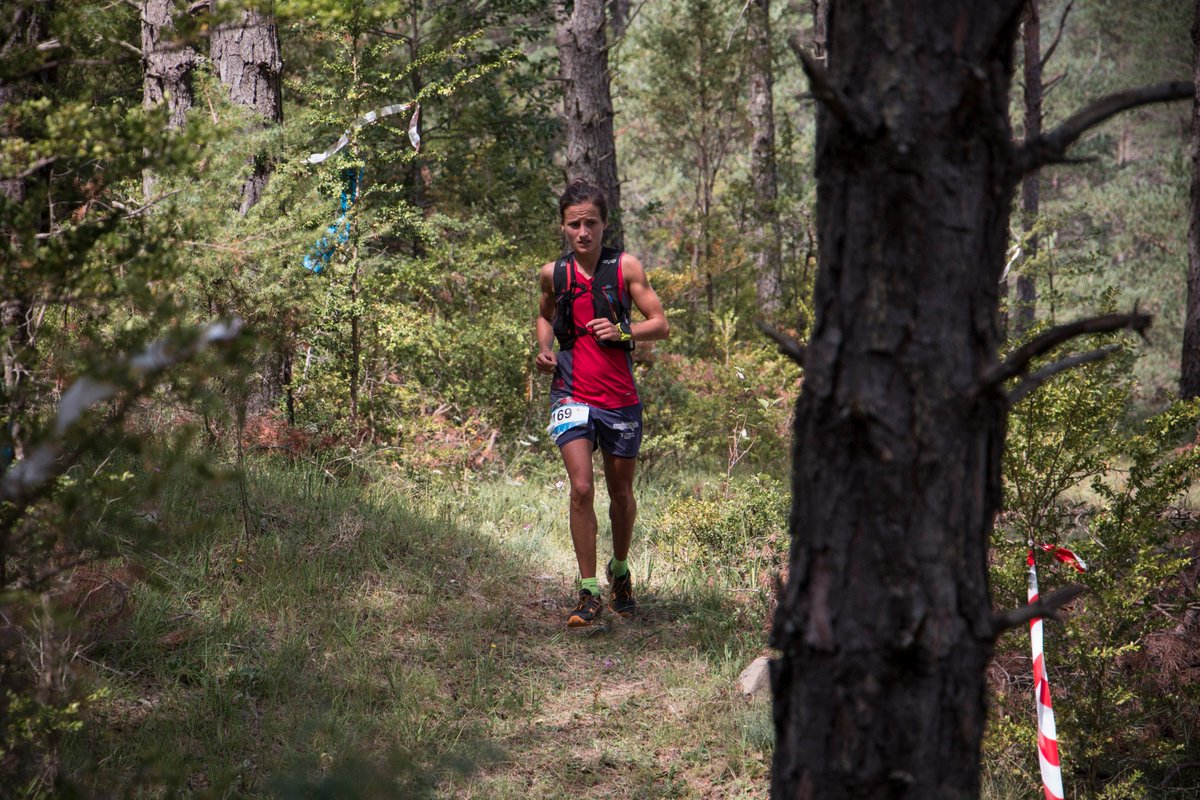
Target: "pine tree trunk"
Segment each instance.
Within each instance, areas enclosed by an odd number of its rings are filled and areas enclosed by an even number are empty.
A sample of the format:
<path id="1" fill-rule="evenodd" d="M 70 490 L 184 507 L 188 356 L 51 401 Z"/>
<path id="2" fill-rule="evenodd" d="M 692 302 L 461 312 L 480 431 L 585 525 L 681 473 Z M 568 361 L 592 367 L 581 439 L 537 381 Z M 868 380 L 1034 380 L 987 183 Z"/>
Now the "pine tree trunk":
<path id="1" fill-rule="evenodd" d="M 186 114 L 194 105 L 192 77 L 198 60 L 198 54 L 192 47 L 173 38 L 178 4 L 172 0 L 141 0 L 141 26 L 144 79 L 143 86 L 143 104 L 148 110 L 165 101 L 169 110 L 169 127 L 177 128 L 183 125 Z"/>
<path id="2" fill-rule="evenodd" d="M 606 238 L 609 245 L 622 250 L 624 246 L 620 209 L 620 188 L 617 169 L 605 28 L 604 0 L 555 0 L 556 39 L 564 88 L 564 112 L 567 136 L 566 163 L 568 181 L 581 178 L 604 191 L 608 204 L 609 220 Z"/>
<path id="3" fill-rule="evenodd" d="M 193 74 L 199 59 L 196 50 L 174 38 L 175 20 L 180 11 L 176 0 L 140 0 L 143 79 L 143 106 L 149 110 L 165 102 L 168 109 L 168 129 L 177 129 L 183 125 L 187 113 L 194 105 Z M 155 180 L 151 170 L 146 170 L 143 175 L 143 192 L 148 202 L 153 195 Z"/>
<path id="4" fill-rule="evenodd" d="M 772 668 L 776 745 L 772 774 L 772 797 L 790 798 L 974 798 L 979 792 L 979 757 L 986 712 L 984 673 L 993 637 L 986 556 L 992 520 L 1000 501 L 1000 466 L 1005 428 L 1004 398 L 976 391 L 978 375 L 997 358 L 999 286 L 1014 191 L 1008 106 L 1017 17 L 992 0 L 946 4 L 849 0 L 832 5 L 828 21 L 828 82 L 848 100 L 849 118 L 819 108 L 816 159 L 818 233 L 821 261 L 814 296 L 815 317 L 795 419 L 791 567 L 770 641 L 782 653 Z"/>
<path id="5" fill-rule="evenodd" d="M 279 124 L 283 120 L 281 90 L 282 61 L 277 28 L 271 16 L 255 10 L 243 10 L 236 15 L 233 22 L 221 21 L 213 32 L 210 41 L 210 56 L 222 83 L 227 88 L 231 100 L 236 104 L 249 108 L 267 124 Z M 257 203 L 269 179 L 271 166 L 264 155 L 254 158 L 253 172 L 242 187 L 240 213 L 245 214 Z M 212 0 L 211 8 L 213 15 L 219 11 L 217 0 Z"/>
<path id="6" fill-rule="evenodd" d="M 773 82 L 769 16 L 769 0 L 751 0 L 747 8 L 747 26 L 749 41 L 749 65 L 750 83 L 749 114 L 752 131 L 750 170 L 754 201 L 752 238 L 757 300 L 760 313 L 769 316 L 780 310 L 782 294 L 781 253 L 781 236 L 778 211 L 775 153 L 775 127 L 773 109 Z"/>
<path id="7" fill-rule="evenodd" d="M 1192 33 L 1194 52 L 1193 79 L 1195 90 L 1193 102 L 1191 130 L 1191 166 L 1190 221 L 1188 239 L 1188 263 L 1186 309 L 1183 345 L 1180 395 L 1185 399 L 1200 397 L 1200 0 L 1196 1 Z"/>
<path id="8" fill-rule="evenodd" d="M 233 103 L 250 109 L 260 125 L 269 126 L 279 125 L 283 119 L 281 88 L 282 61 L 277 27 L 270 13 L 246 9 L 230 12 L 222 7 L 230 4 L 209 0 L 209 10 L 216 24 L 210 37 L 210 58 L 217 75 Z M 260 358 L 261 384 L 248 400 L 249 407 L 255 414 L 270 408 L 285 394 L 291 404 L 291 335 L 285 331 L 283 335 L 275 338 Z M 270 179 L 272 165 L 266 154 L 259 153 L 250 160 L 251 173 L 242 185 L 238 205 L 240 214 L 245 215 L 258 203 Z"/>
<path id="9" fill-rule="evenodd" d="M 414 207 L 421 210 L 423 216 L 428 216 L 431 212 L 430 191 L 432 187 L 432 175 L 427 164 L 415 158 L 409 162 L 409 177 L 405 184 L 408 188 L 410 201 Z M 409 10 L 409 24 L 408 53 L 410 64 L 415 64 L 421 56 L 421 48 L 426 45 L 423 37 L 421 14 L 423 10 L 423 3 L 418 0 L 413 1 Z M 412 66 L 409 71 L 410 97 L 417 98 L 425 87 L 424 74 L 420 67 Z M 410 240 L 410 253 L 415 259 L 426 256 L 426 248 L 424 237 L 414 228 Z M 419 114 L 417 120 L 417 132 L 419 141 L 424 135 L 423 120 Z"/>
<path id="10" fill-rule="evenodd" d="M 1024 65 L 1024 142 L 1031 142 L 1042 135 L 1042 77 L 1039 0 L 1027 0 L 1026 12 L 1023 27 Z M 1036 223 L 1039 211 L 1040 175 L 1035 172 L 1025 177 L 1021 186 L 1022 230 L 1027 234 L 1023 264 L 1028 265 L 1036 259 L 1039 245 L 1038 236 L 1030 234 Z M 1012 334 L 1015 339 L 1021 339 L 1033 324 L 1037 297 L 1036 284 L 1027 269 L 1023 269 L 1016 279 L 1016 296 L 1012 318 Z"/>

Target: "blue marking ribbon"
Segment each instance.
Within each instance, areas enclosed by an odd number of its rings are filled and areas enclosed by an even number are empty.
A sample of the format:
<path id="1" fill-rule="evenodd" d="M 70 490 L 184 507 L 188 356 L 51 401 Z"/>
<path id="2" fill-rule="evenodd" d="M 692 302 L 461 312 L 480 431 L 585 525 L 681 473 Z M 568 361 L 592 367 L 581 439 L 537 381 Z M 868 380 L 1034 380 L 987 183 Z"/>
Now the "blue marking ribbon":
<path id="1" fill-rule="evenodd" d="M 343 185 L 339 203 L 340 215 L 326 230 L 326 235 L 321 237 L 303 258 L 303 266 L 315 274 L 320 274 L 329 263 L 338 246 L 345 244 L 349 240 L 351 228 L 350 210 L 358 198 L 359 189 L 363 175 L 363 168 L 347 168 L 340 171 Z"/>
<path id="2" fill-rule="evenodd" d="M 346 168 L 340 171 L 343 185 L 339 206 L 341 215 L 326 230 L 326 235 L 321 237 L 303 258 L 303 268 L 319 275 L 329 263 L 338 246 L 349 241 L 351 226 L 349 211 L 357 200 L 363 175 L 363 169 Z M 311 154 L 306 161 L 312 164 L 321 163 L 337 153 L 348 144 L 352 131 L 390 115 L 414 109 L 408 128 L 409 139 L 414 149 L 419 151 L 421 144 L 419 132 L 420 106 L 414 102 L 387 106 L 369 112 L 356 120 L 332 146 L 322 153 Z"/>

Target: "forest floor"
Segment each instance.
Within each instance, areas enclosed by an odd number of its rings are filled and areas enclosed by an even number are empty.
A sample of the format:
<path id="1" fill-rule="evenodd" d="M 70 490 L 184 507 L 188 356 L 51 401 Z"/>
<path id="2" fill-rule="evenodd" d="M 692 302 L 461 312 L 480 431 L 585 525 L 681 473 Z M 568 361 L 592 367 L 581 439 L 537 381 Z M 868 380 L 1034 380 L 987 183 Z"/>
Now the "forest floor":
<path id="1" fill-rule="evenodd" d="M 63 769 L 81 788 L 104 796 L 540 798 L 766 798 L 773 736 L 769 700 L 744 698 L 735 684 L 741 669 L 766 650 L 767 589 L 732 584 L 672 560 L 669 552 L 644 544 L 646 532 L 688 480 L 644 481 L 634 564 L 641 612 L 629 621 L 608 614 L 596 629 L 568 632 L 563 621 L 574 600 L 574 563 L 566 521 L 567 492 L 556 471 L 415 484 L 399 471 L 332 476 L 336 466 L 262 460 L 246 469 L 245 505 L 236 479 L 199 488 L 187 481 L 169 482 L 153 512 L 166 539 L 140 580 L 118 580 L 119 566 L 96 566 L 88 575 L 96 587 L 129 586 L 112 613 L 98 614 L 78 649 L 91 665 L 92 699 L 82 727 L 63 744 Z M 597 503 L 603 521 L 606 498 L 599 480 Z M 602 522 L 601 559 L 609 555 Z"/>

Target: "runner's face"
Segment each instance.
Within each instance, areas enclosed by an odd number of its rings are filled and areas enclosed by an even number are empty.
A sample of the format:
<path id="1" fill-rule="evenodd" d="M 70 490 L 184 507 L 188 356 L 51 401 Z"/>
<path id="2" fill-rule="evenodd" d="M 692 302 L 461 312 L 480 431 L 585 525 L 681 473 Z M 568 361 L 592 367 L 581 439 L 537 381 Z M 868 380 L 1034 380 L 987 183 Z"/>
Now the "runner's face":
<path id="1" fill-rule="evenodd" d="M 577 255 L 599 251 L 605 227 L 598 207 L 591 201 L 566 207 L 563 216 L 562 231 L 567 240 L 568 245 Z"/>

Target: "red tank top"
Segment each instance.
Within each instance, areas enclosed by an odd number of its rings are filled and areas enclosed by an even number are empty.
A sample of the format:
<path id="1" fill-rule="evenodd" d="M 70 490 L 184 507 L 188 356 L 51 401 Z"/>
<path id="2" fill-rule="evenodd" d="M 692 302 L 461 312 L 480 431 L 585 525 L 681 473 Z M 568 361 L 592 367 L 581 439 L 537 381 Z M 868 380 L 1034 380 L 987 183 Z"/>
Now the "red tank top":
<path id="1" fill-rule="evenodd" d="M 576 339 L 572 348 L 558 353 L 559 366 L 552 384 L 552 392 L 557 395 L 565 394 L 595 407 L 612 409 L 635 405 L 639 403 L 632 370 L 632 359 L 629 351 L 599 345 L 593 336 L 580 334 Z M 592 281 L 577 268 L 572 259 L 566 267 L 574 272 L 574 280 L 582 291 L 578 292 L 572 306 L 572 314 L 577 329 L 594 319 L 594 312 L 591 291 Z M 617 277 L 618 291 L 624 295 L 625 291 L 622 264 L 618 262 Z"/>

